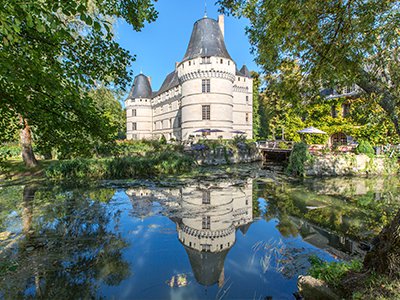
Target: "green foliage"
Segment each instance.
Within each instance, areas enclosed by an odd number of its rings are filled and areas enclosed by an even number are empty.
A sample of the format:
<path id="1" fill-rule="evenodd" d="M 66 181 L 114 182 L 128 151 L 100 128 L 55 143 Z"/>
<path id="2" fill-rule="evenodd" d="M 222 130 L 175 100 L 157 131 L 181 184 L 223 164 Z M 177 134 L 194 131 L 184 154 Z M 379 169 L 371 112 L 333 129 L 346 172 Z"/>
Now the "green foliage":
<path id="1" fill-rule="evenodd" d="M 355 150 L 356 154 L 365 154 L 371 158 L 375 156 L 375 152 L 373 148 L 369 142 L 367 141 L 361 140 Z"/>
<path id="2" fill-rule="evenodd" d="M 311 158 L 311 156 L 309 153 L 307 144 L 303 142 L 299 143 L 294 144 L 293 149 L 289 158 L 289 163 L 286 170 L 289 174 L 302 177 L 306 174 L 304 174 L 305 171 L 304 166 L 305 162 Z"/>
<path id="3" fill-rule="evenodd" d="M 43 152 L 48 152 L 50 148 L 56 147 L 62 152 L 61 157 L 73 157 L 82 154 L 86 156 L 93 152 L 93 143 L 109 143 L 116 130 L 115 118 L 110 115 L 115 109 L 98 101 L 99 97 L 95 97 L 99 86 L 124 89 L 131 80 L 128 67 L 134 58 L 116 42 L 113 31 L 113 20 L 122 18 L 136 30 L 140 30 L 146 22 L 154 21 L 157 16 L 152 0 L 128 1 L 111 0 L 106 2 L 96 1 L 31 1 L 22 3 L 13 0 L 0 7 L 0 39 L 2 43 L 0 50 L 0 113 L 8 112 L 6 120 L 0 121 L 0 136 L 7 136 L 8 141 L 14 132 L 6 129 L 16 128 L 16 120 L 27 120 L 32 129 L 34 138 Z"/>
<path id="4" fill-rule="evenodd" d="M 137 156 L 131 157 L 120 157 L 104 159 L 80 159 L 59 161 L 49 166 L 46 171 L 46 177 L 53 181 L 73 181 L 84 182 L 88 180 L 117 179 L 148 178 L 164 175 L 180 174 L 191 170 L 193 162 L 191 157 L 176 152 L 164 151 L 165 152 L 151 154 L 144 157 Z"/>
<path id="5" fill-rule="evenodd" d="M 12 158 L 19 158 L 21 155 L 21 149 L 20 145 L 12 143 L 8 143 L 10 144 L 6 144 L 0 145 L 0 161 Z"/>
<path id="6" fill-rule="evenodd" d="M 373 0 L 361 1 L 271 1 L 267 3 L 262 0 L 218 0 L 223 12 L 249 19 L 250 25 L 247 30 L 250 42 L 256 55 L 256 61 L 268 76 L 279 76 L 288 61 L 295 63 L 299 66 L 300 79 L 288 80 L 289 85 L 293 84 L 293 89 L 288 88 L 283 90 L 287 96 L 282 98 L 287 105 L 295 103 L 297 91 L 305 86 L 307 98 L 319 96 L 321 86 L 330 87 L 340 90 L 345 86 L 356 84 L 365 92 L 367 103 L 379 105 L 395 133 L 400 136 L 399 116 L 400 112 L 399 98 L 400 92 L 399 85 L 393 84 L 400 77 L 400 69 L 397 56 L 392 52 L 399 47 L 400 37 L 398 30 L 400 23 L 398 1 L 379 1 Z"/>
<path id="7" fill-rule="evenodd" d="M 311 268 L 308 270 L 308 274 L 315 278 L 323 280 L 331 286 L 336 287 L 340 284 L 341 279 L 350 271 L 359 272 L 362 270 L 363 265 L 361 260 L 353 260 L 349 262 L 327 262 L 322 260 L 316 256 L 310 256 L 309 260 L 311 264 Z"/>
<path id="8" fill-rule="evenodd" d="M 166 137 L 162 134 L 160 138 L 160 144 L 164 144 L 164 146 L 167 142 Z"/>

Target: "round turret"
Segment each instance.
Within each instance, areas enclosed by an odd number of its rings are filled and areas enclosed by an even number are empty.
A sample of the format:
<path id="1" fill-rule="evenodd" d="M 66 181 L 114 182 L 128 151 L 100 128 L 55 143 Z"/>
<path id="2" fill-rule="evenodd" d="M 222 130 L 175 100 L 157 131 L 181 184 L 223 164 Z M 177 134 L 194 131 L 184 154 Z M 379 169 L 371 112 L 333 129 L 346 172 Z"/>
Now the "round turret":
<path id="1" fill-rule="evenodd" d="M 127 118 L 127 139 L 148 139 L 152 138 L 152 109 L 151 104 L 152 94 L 152 90 L 149 78 L 142 74 L 140 74 L 135 77 L 133 86 L 128 97 L 125 102 Z"/>
<path id="2" fill-rule="evenodd" d="M 225 46 L 223 34 L 217 21 L 209 18 L 204 18 L 197 21 L 194 26 L 188 48 L 182 62 L 177 67 L 178 77 L 182 87 L 182 99 L 181 103 L 182 115 L 182 139 L 187 139 L 192 135 L 207 134 L 211 138 L 216 138 L 221 137 L 227 139 L 232 137 L 233 91 L 233 84 L 235 80 L 236 67 Z"/>

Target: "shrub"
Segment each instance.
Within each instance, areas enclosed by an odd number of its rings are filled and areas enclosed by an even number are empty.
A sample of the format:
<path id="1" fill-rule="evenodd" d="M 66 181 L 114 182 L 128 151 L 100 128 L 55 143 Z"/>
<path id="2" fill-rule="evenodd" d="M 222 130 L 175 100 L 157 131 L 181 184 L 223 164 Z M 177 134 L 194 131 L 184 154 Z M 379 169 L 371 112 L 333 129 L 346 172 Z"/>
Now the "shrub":
<path id="1" fill-rule="evenodd" d="M 19 158 L 21 155 L 21 148 L 19 144 L 3 144 L 5 145 L 0 145 L 0 161 L 3 160 L 5 160 L 11 158 Z"/>
<path id="2" fill-rule="evenodd" d="M 289 174 L 303 177 L 305 174 L 304 166 L 305 162 L 311 158 L 311 156 L 308 150 L 308 145 L 303 142 L 299 143 L 294 144 L 294 146 L 289 158 L 289 162 L 288 166 L 286 170 Z"/>
<path id="3" fill-rule="evenodd" d="M 375 154 L 375 152 L 373 148 L 369 142 L 367 141 L 361 140 L 355 150 L 355 153 L 358 154 L 365 154 L 370 157 L 373 157 Z"/>
<path id="4" fill-rule="evenodd" d="M 337 287 L 342 279 L 349 271 L 360 272 L 363 266 L 362 262 L 359 260 L 353 260 L 349 262 L 326 262 L 322 260 L 316 256 L 310 256 L 309 260 L 311 264 L 311 268 L 308 270 L 308 274 L 315 278 L 323 280 L 328 283 L 329 286 Z"/>
<path id="5" fill-rule="evenodd" d="M 73 160 L 59 161 L 51 165 L 46 171 L 46 175 L 50 180 L 57 181 L 75 181 L 77 182 L 90 180 L 119 179 L 146 178 L 163 175 L 178 174 L 190 171 L 194 160 L 190 157 L 174 151 L 166 151 L 164 152 L 151 154 L 144 157 L 140 156 L 130 157 L 131 156 L 102 159 L 77 159 Z"/>

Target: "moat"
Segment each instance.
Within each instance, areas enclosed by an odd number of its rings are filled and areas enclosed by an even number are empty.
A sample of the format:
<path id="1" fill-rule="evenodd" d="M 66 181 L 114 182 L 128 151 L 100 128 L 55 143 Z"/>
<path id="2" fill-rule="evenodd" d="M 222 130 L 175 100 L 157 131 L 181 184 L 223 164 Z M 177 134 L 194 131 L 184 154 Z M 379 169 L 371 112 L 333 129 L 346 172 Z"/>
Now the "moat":
<path id="1" fill-rule="evenodd" d="M 104 184 L 100 187 L 83 188 L 45 187 L 31 185 L 2 187 L 0 193 L 0 299 L 39 298 L 71 299 L 82 298 L 133 299 L 263 299 L 269 296 L 275 299 L 293 299 L 298 275 L 305 274 L 310 266 L 308 259 L 312 254 L 329 261 L 361 257 L 369 240 L 399 208 L 399 180 L 395 178 L 350 178 L 310 179 L 296 183 L 271 171 L 270 176 L 242 176 L 231 178 L 206 178 L 189 180 L 176 184 L 147 182 L 123 184 Z"/>

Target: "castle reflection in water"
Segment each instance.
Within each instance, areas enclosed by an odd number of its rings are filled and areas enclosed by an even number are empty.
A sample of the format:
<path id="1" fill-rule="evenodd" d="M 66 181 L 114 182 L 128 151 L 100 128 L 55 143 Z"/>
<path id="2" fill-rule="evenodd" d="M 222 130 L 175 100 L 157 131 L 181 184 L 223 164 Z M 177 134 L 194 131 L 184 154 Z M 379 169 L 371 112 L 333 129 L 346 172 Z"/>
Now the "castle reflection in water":
<path id="1" fill-rule="evenodd" d="M 152 215 L 163 214 L 175 223 L 179 241 L 180 241 L 187 253 L 195 278 L 200 285 L 209 286 L 217 283 L 221 287 L 224 283 L 224 262 L 226 257 L 236 240 L 236 231 L 240 230 L 245 235 L 253 221 L 253 179 L 249 179 L 245 182 L 237 185 L 229 181 L 224 181 L 216 183 L 202 182 L 194 185 L 177 188 L 167 188 L 147 189 L 143 188 L 129 189 L 126 192 L 130 199 L 133 207 L 132 212 L 132 217 L 144 218 Z M 340 259 L 363 255 L 364 251 L 360 249 L 358 242 L 315 225 L 305 220 L 290 216 L 289 220 L 304 241 L 331 254 Z"/>
<path id="2" fill-rule="evenodd" d="M 162 204 L 163 209 L 162 213 L 167 215 L 176 225 L 179 240 L 187 252 L 195 278 L 201 284 L 207 286 L 217 284 L 222 287 L 224 280 L 224 263 L 226 255 L 235 243 L 236 237 L 236 230 L 240 230 L 245 234 L 253 220 L 252 192 L 253 186 L 252 179 L 240 185 L 234 185 L 230 182 L 208 183 L 200 183 L 196 185 L 172 189 L 131 189 L 126 191 L 131 200 L 133 207 L 133 216 L 142 217 L 156 213 L 153 203 L 158 202 Z"/>

